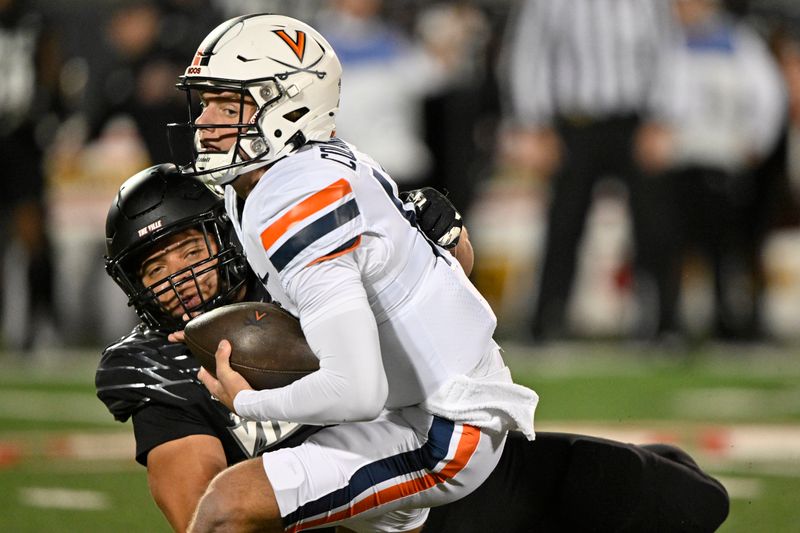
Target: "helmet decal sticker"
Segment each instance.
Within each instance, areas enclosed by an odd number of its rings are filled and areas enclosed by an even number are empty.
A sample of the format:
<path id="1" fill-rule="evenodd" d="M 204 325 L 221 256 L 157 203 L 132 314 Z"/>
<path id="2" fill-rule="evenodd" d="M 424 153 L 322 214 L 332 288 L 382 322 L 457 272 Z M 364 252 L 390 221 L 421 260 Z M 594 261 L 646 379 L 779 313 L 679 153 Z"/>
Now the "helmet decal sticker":
<path id="1" fill-rule="evenodd" d="M 305 51 L 306 37 L 305 32 L 298 30 L 296 32 L 297 36 L 295 41 L 282 29 L 272 31 L 278 36 L 290 47 L 301 63 L 302 63 Z"/>
<path id="2" fill-rule="evenodd" d="M 149 224 L 142 228 L 137 231 L 138 236 L 141 237 L 153 231 L 161 228 L 163 224 L 163 218 L 161 218 Z"/>
<path id="3" fill-rule="evenodd" d="M 272 57 L 268 58 L 277 63 L 293 70 L 275 74 L 277 79 L 283 81 L 287 79 L 291 75 L 303 72 L 306 73 L 315 74 L 319 79 L 323 79 L 327 74 L 327 72 L 317 70 L 313 70 L 313 67 L 320 63 L 325 56 L 324 49 L 323 49 L 322 53 L 318 59 L 313 62 L 307 67 L 298 67 L 284 62 Z"/>

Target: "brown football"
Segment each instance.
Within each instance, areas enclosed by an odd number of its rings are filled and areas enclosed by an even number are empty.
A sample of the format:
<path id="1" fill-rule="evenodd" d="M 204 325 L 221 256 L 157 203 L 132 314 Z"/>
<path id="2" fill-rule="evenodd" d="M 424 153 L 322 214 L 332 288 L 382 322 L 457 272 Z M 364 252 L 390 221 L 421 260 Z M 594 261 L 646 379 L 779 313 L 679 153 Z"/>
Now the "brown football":
<path id="1" fill-rule="evenodd" d="M 286 385 L 318 369 L 318 360 L 307 343 L 298 320 L 280 307 L 272 303 L 247 302 L 222 306 L 198 316 L 189 321 L 184 329 L 185 341 L 192 353 L 206 370 L 216 377 L 215 352 L 220 341 L 226 339 L 230 341 L 232 348 L 230 360 L 231 367 L 238 372 L 257 390 L 278 388 Z"/>

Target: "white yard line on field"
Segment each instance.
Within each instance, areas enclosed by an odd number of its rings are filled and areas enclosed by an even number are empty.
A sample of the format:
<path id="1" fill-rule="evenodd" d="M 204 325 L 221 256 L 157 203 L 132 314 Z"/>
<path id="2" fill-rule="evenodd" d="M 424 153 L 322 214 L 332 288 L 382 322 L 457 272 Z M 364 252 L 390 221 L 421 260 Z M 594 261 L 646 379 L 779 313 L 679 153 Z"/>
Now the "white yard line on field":
<path id="1" fill-rule="evenodd" d="M 777 463 L 800 465 L 800 425 L 710 425 L 677 421 L 658 421 L 635 424 L 614 424 L 586 422 L 558 422 L 546 421 L 538 424 L 537 430 L 548 432 L 563 432 L 590 435 L 634 444 L 661 443 L 675 444 L 693 454 L 702 456 L 704 462 L 717 464 L 737 462 Z M 49 437 L 43 448 L 46 454 L 53 457 L 88 460 L 125 460 L 134 458 L 135 446 L 132 431 L 124 431 L 120 424 L 120 430 L 112 432 L 81 432 L 57 433 Z M 783 475 L 800 476 L 800 469 L 785 469 Z"/>
<path id="2" fill-rule="evenodd" d="M 800 425 L 756 424 L 708 424 L 672 421 L 657 421 L 659 422 L 618 425 L 588 422 L 573 422 L 567 423 L 547 422 L 538 424 L 538 430 L 584 434 L 637 444 L 662 442 L 677 445 L 693 453 L 698 452 L 715 461 L 779 461 L 791 464 L 800 464 Z M 797 475 L 794 471 L 788 474 Z"/>
<path id="3" fill-rule="evenodd" d="M 800 414 L 800 388 L 769 390 L 735 387 L 718 387 L 714 388 L 702 388 L 677 391 L 672 401 L 672 406 L 675 413 L 680 413 L 681 417 L 696 419 L 756 420 L 761 416 L 773 416 L 779 415 L 792 416 Z"/>
<path id="4" fill-rule="evenodd" d="M 750 500 L 758 498 L 762 495 L 764 490 L 763 483 L 757 479 L 723 476 L 714 476 L 724 486 L 728 493 L 729 497 L 733 499 Z"/>
<path id="5" fill-rule="evenodd" d="M 135 442 L 132 432 L 114 432 L 112 433 L 71 433 L 51 439 L 47 447 L 48 453 L 52 456 L 84 460 L 133 460 L 135 453 Z"/>
<path id="6" fill-rule="evenodd" d="M 101 510 L 110 508 L 110 501 L 106 494 L 98 491 L 78 490 L 55 487 L 21 487 L 19 491 L 19 499 L 21 504 L 34 507 L 79 510 Z"/>
<path id="7" fill-rule="evenodd" d="M 72 422 L 101 423 L 106 422 L 111 426 L 113 419 L 101 402 L 95 396 L 77 392 L 73 393 L 21 390 L 4 388 L 0 393 L 0 418 L 15 420 L 30 420 L 44 422 Z"/>

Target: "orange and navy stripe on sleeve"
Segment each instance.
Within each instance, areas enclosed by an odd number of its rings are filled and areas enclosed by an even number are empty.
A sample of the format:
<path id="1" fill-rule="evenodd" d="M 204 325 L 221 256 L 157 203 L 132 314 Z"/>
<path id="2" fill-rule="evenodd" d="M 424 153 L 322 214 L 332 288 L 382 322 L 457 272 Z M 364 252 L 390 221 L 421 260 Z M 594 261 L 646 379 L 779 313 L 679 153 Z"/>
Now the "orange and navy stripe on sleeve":
<path id="1" fill-rule="evenodd" d="M 472 426 L 459 424 L 434 416 L 427 442 L 418 449 L 396 455 L 365 465 L 355 472 L 346 486 L 311 502 L 305 504 L 283 518 L 286 531 L 297 532 L 343 520 L 383 504 L 416 494 L 455 477 L 466 465 L 477 448 L 480 438 L 480 429 Z M 450 443 L 453 438 L 459 438 L 454 452 L 450 453 Z"/>
<path id="2" fill-rule="evenodd" d="M 262 244 L 275 268 L 280 272 L 296 257 L 311 244 L 359 216 L 360 212 L 355 200 L 352 196 L 352 188 L 347 180 L 341 179 L 310 196 L 292 207 L 266 228 L 260 235 Z M 358 246 L 360 240 L 355 238 L 313 262 L 331 258 L 346 253 Z M 305 225 L 306 220 L 313 218 L 323 212 L 326 213 Z M 338 203 L 336 207 L 330 208 Z"/>

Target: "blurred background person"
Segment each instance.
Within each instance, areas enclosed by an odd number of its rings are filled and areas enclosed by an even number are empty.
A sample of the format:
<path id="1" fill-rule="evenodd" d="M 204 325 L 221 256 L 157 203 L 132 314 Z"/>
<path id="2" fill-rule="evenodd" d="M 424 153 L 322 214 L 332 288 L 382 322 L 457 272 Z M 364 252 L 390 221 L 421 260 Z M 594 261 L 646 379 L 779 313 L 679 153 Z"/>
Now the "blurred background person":
<path id="1" fill-rule="evenodd" d="M 462 210 L 470 209 L 476 198 L 476 190 L 485 179 L 492 164 L 499 111 L 497 82 L 492 69 L 497 51 L 501 44 L 508 6 L 501 3 L 485 3 L 453 1 L 423 5 L 415 21 L 415 32 L 428 50 L 444 64 L 450 73 L 450 78 L 445 87 L 427 97 L 424 104 L 425 140 L 433 156 L 431 186 L 447 191 L 449 200 Z"/>
<path id="2" fill-rule="evenodd" d="M 59 123 L 58 75 L 60 64 L 58 41 L 42 13 L 21 0 L 0 0 L 0 124 L 0 158 L 3 162 L 2 179 L 4 191 L 0 199 L 0 259 L 2 279 L 0 286 L 3 302 L 3 337 L 6 347 L 28 351 L 38 343 L 52 342 L 57 328 L 53 294 L 53 255 L 48 229 L 42 156 Z"/>
<path id="3" fill-rule="evenodd" d="M 63 65 L 62 80 L 74 80 L 72 115 L 58 135 L 58 141 L 49 155 L 50 200 L 54 213 L 54 232 L 57 238 L 59 264 L 56 293 L 70 344 L 92 344 L 122 333 L 131 326 L 135 317 L 124 305 L 113 286 L 98 271 L 95 257 L 102 253 L 104 242 L 98 228 L 103 228 L 106 206 L 120 185 L 120 179 L 151 163 L 173 160 L 165 131 L 165 123 L 184 120 L 187 102 L 173 86 L 186 67 L 186 58 L 194 55 L 196 43 L 218 22 L 218 16 L 208 0 L 135 0 L 128 2 L 116 2 L 93 14 L 67 12 L 59 14 L 75 22 L 93 16 L 93 23 L 101 32 L 73 35 L 74 56 Z M 104 302 L 99 307 L 87 302 Z"/>
<path id="4" fill-rule="evenodd" d="M 759 233 L 765 234 L 772 228 L 797 228 L 800 224 L 800 5 L 793 19 L 788 17 L 783 12 L 771 10 L 758 15 L 770 29 L 770 44 L 782 74 L 786 91 L 787 111 L 782 130 L 775 147 L 770 155 L 755 171 L 761 179 L 757 181 L 768 186 L 758 192 L 765 198 L 759 203 L 757 211 Z"/>
<path id="5" fill-rule="evenodd" d="M 182 121 L 186 111 L 186 101 L 174 87 L 175 79 L 184 72 L 186 57 L 192 57 L 195 45 L 216 24 L 219 16 L 208 0 L 136 0 L 119 4 L 111 14 L 105 26 L 105 33 L 110 52 L 95 65 L 90 78 L 85 107 L 90 127 L 90 137 L 97 137 L 108 123 L 116 117 L 125 116 L 133 121 L 146 148 L 151 162 L 170 161 L 171 157 L 163 124 Z"/>
<path id="6" fill-rule="evenodd" d="M 477 223 L 473 239 L 480 253 L 473 278 L 503 317 L 508 333 L 516 337 L 530 329 L 528 313 L 533 301 L 557 301 L 555 337 L 574 331 L 586 337 L 621 336 L 633 331 L 654 335 L 680 327 L 663 308 L 671 303 L 662 285 L 669 280 L 657 259 L 671 225 L 656 217 L 664 198 L 671 194 L 668 180 L 625 178 L 624 168 L 650 170 L 650 166 L 630 164 L 632 158 L 669 161 L 672 156 L 668 133 L 672 119 L 669 100 L 661 97 L 679 82 L 673 75 L 654 81 L 662 70 L 654 59 L 666 54 L 656 44 L 670 41 L 670 1 L 656 7 L 658 18 L 640 2 L 595 1 L 588 15 L 576 7 L 565 17 L 559 3 L 530 8 L 524 0 L 412 2 L 366 2 L 374 20 L 390 29 L 385 31 L 419 52 L 444 80 L 433 91 L 414 95 L 414 143 L 427 151 L 423 183 L 447 189 L 452 202 Z M 56 146 L 45 154 L 47 219 L 53 244 L 55 306 L 68 344 L 94 343 L 127 329 L 133 317 L 112 287 L 97 283 L 96 263 L 87 258 L 103 249 L 99 233 L 106 204 L 123 176 L 154 161 L 171 160 L 162 126 L 174 116 L 183 117 L 186 109 L 167 72 L 180 72 L 192 42 L 222 17 L 263 10 L 334 19 L 344 7 L 312 0 L 137 0 L 99 4 L 82 0 L 65 4 L 33 0 L 25 6 L 39 6 L 58 27 L 66 58 L 40 90 L 68 92 L 60 105 L 73 115 L 58 131 Z M 765 291 L 766 325 L 784 336 L 795 313 L 788 291 L 775 289 L 775 279 L 791 282 L 793 249 L 790 234 L 767 240 L 768 225 L 777 215 L 786 225 L 793 206 L 784 206 L 776 216 L 775 202 L 761 196 L 787 198 L 769 177 L 786 174 L 793 150 L 772 156 L 749 172 L 755 191 L 740 208 L 742 220 L 756 221 L 743 236 L 758 268 L 763 255 L 766 272 L 756 276 L 752 289 Z M 535 67 L 540 44 L 516 56 L 500 45 L 519 41 L 522 9 L 534 12 L 544 31 L 528 30 L 526 39 L 541 40 L 553 61 L 532 80 L 548 80 L 549 119 L 526 120 L 525 105 L 505 115 L 513 133 L 495 141 L 500 123 L 498 88 L 509 89 L 511 76 L 524 93 L 521 69 L 508 66 L 510 56 Z M 681 299 L 671 304 L 709 313 L 708 295 L 699 293 L 690 268 Z M 607 56 L 604 45 L 571 37 L 570 22 L 589 39 L 611 44 L 617 39 L 642 41 L 635 54 Z M 594 162 L 589 187 L 558 186 L 581 160 Z M 560 196 L 563 208 L 550 210 L 552 220 L 581 202 L 592 207 L 568 224 L 546 223 L 547 208 Z M 533 171 L 507 167 L 508 154 L 492 153 L 499 143 L 533 164 Z M 555 282 L 545 282 L 545 264 L 559 264 L 559 254 L 575 261 L 570 268 L 556 269 Z M 552 234 L 539 249 L 546 232 L 566 236 L 579 233 L 580 246 L 557 246 Z M 343 102 L 341 118 L 364 113 L 365 105 Z M 770 1 L 775 17 L 788 24 L 787 8 Z M 638 94 L 638 103 L 624 106 L 614 87 L 625 94 Z M 577 49 L 595 53 L 585 64 L 598 69 L 584 71 Z M 24 314 L 13 296 L 10 317 L 18 321 Z M 88 302 L 105 302 L 93 312 L 79 312 Z M 646 215 L 626 214 L 628 200 Z M 548 145 L 548 136 L 529 133 L 550 131 L 558 141 Z M 381 142 L 392 134 L 391 127 L 377 135 Z M 546 44 L 560 31 L 562 44 Z M 498 63 L 508 65 L 498 79 L 495 69 Z M 407 76 L 416 85 L 425 71 Z M 14 282 L 5 286 L 21 292 L 23 284 Z M 390 152 L 408 145 L 386 143 Z M 627 75 L 629 66 L 648 75 Z M 19 334 L 24 328 L 6 325 L 6 330 Z M 535 298 L 538 289 L 556 294 Z M 3 219 L 11 220 L 11 209 L 3 209 Z M 582 74 L 570 85 L 570 72 Z M 789 137 L 777 146 L 793 147 Z M 562 19 L 550 29 L 548 18 Z M 528 97 L 540 93 L 535 84 Z M 583 100 L 603 102 L 592 107 Z M 672 48 L 684 46 L 675 38 Z M 631 132 L 627 143 L 621 131 Z"/>
<path id="7" fill-rule="evenodd" d="M 749 195 L 744 198 L 743 207 L 745 252 L 754 267 L 752 288 L 754 292 L 756 337 L 770 340 L 794 334 L 796 325 L 796 296 L 793 290 L 795 275 L 794 265 L 786 262 L 793 256 L 792 242 L 800 223 L 800 110 L 800 5 L 778 1 L 753 4 L 747 19 L 767 40 L 780 69 L 785 86 L 787 100 L 786 111 L 779 135 L 774 147 L 767 156 L 757 163 L 751 172 Z"/>
<path id="8" fill-rule="evenodd" d="M 764 176 L 758 176 L 755 170 L 772 151 L 784 123 L 786 106 L 783 81 L 775 61 L 765 43 L 753 29 L 729 15 L 718 0 L 673 0 L 673 8 L 683 30 L 682 56 L 686 76 L 679 78 L 675 94 L 679 109 L 669 170 L 660 180 L 664 180 L 662 203 L 654 204 L 662 221 L 659 251 L 664 259 L 655 263 L 664 269 L 658 333 L 664 335 L 684 332 L 685 328 L 680 322 L 679 299 L 684 262 L 689 252 L 696 250 L 707 260 L 713 281 L 713 301 L 712 336 L 721 339 L 734 340 L 755 339 L 761 335 L 759 291 L 760 265 L 759 253 L 753 249 L 751 236 L 757 223 L 750 212 Z"/>
<path id="9" fill-rule="evenodd" d="M 676 35 L 668 3 L 658 0 L 565 0 L 558 2 L 543 0 L 525 0 L 511 30 L 506 71 L 510 90 L 509 137 L 503 144 L 512 148 L 514 158 L 527 160 L 530 170 L 540 178 L 551 180 L 543 262 L 539 271 L 538 292 L 529 328 L 536 340 L 569 336 L 568 306 L 576 267 L 577 251 L 595 188 L 600 179 L 613 176 L 625 184 L 632 222 L 634 250 L 633 266 L 639 299 L 640 328 L 646 329 L 655 315 L 659 292 L 653 264 L 658 244 L 653 236 L 658 222 L 650 218 L 653 193 L 645 189 L 652 185 L 643 174 L 660 172 L 667 161 L 673 116 L 668 95 L 678 74 L 672 60 Z"/>
<path id="10" fill-rule="evenodd" d="M 211 0 L 213 7 L 219 14 L 218 21 L 226 20 L 233 17 L 251 13 L 273 13 L 286 15 L 303 20 L 307 19 L 311 20 L 318 14 L 322 6 L 320 0 Z"/>
<path id="11" fill-rule="evenodd" d="M 441 55 L 434 55 L 419 42 L 411 40 L 402 28 L 382 15 L 383 0 L 332 0 L 316 19 L 316 25 L 336 51 L 347 74 L 343 79 L 339 114 L 337 118 L 337 134 L 347 139 L 361 150 L 371 154 L 394 178 L 402 188 L 416 187 L 430 182 L 433 159 L 424 137 L 424 103 L 427 96 L 443 88 L 449 80 L 453 65 Z"/>

